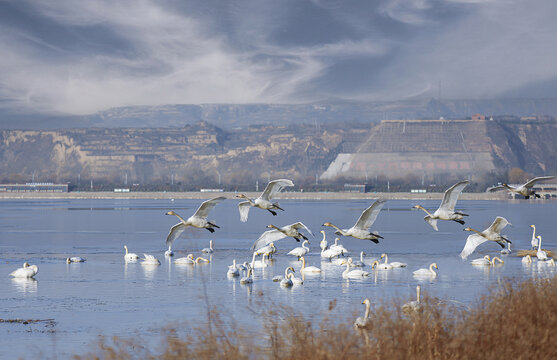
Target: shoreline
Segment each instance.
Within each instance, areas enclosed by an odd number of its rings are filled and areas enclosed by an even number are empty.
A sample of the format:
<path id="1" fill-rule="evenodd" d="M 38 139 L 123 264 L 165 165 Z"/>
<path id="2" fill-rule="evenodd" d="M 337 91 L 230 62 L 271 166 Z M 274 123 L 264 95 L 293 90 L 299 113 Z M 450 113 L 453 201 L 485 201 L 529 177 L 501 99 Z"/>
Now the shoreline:
<path id="1" fill-rule="evenodd" d="M 9 192 L 11 193 L 0 193 L 0 200 L 29 199 L 130 199 L 151 199 L 155 200 L 162 199 L 209 199 L 214 197 L 223 196 L 230 199 L 234 199 L 239 192 L 132 192 L 126 193 L 104 192 L 79 192 L 57 193 L 43 193 L 39 192 L 27 193 Z M 441 200 L 445 193 L 420 193 L 398 192 L 379 192 L 361 193 L 339 192 L 283 192 L 276 195 L 276 199 L 289 200 L 350 200 L 373 199 L 382 198 L 388 200 Z M 462 200 L 513 200 L 504 192 L 498 193 L 462 193 L 459 198 Z M 259 196 L 261 192 L 244 192 L 249 198 L 255 198 Z"/>

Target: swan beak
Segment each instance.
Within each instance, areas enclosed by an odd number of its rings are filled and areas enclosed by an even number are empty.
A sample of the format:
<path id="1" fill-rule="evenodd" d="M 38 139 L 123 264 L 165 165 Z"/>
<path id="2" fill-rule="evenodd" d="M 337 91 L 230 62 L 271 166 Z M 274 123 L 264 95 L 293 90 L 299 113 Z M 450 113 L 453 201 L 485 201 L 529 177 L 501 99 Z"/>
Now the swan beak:
<path id="1" fill-rule="evenodd" d="M 164 214 L 166 215 L 173 215 L 173 213 L 174 212 L 170 211 L 166 213 Z"/>

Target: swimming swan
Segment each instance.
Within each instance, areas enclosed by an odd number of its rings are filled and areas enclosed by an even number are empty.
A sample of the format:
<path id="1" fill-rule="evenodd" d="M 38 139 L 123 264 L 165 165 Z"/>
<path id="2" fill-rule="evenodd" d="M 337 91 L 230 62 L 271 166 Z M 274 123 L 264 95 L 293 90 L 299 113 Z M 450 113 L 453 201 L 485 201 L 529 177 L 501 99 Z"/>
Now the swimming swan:
<path id="1" fill-rule="evenodd" d="M 416 205 L 412 208 L 422 209 L 427 214 L 423 219 L 436 231 L 438 231 L 437 220 L 454 221 L 464 225 L 463 217 L 468 215 L 454 209 L 459 196 L 465 187 L 469 184 L 470 180 L 465 180 L 457 183 L 445 191 L 443 199 L 438 209 L 432 214 L 426 210 L 422 205 Z"/>
<path id="2" fill-rule="evenodd" d="M 326 222 L 322 225 L 332 227 L 336 230 L 335 234 L 345 236 L 351 236 L 358 239 L 366 240 L 370 240 L 377 244 L 379 240 L 384 238 L 378 234 L 370 232 L 369 229 L 376 219 L 386 200 L 378 199 L 372 205 L 362 212 L 362 213 L 354 226 L 348 229 L 341 229 L 335 225 L 329 222 Z"/>
<path id="3" fill-rule="evenodd" d="M 262 194 L 256 199 L 252 200 L 243 194 L 236 195 L 237 198 L 242 198 L 248 200 L 239 203 L 238 207 L 240 215 L 240 220 L 247 223 L 250 207 L 257 207 L 264 210 L 268 210 L 273 216 L 277 216 L 275 209 L 284 211 L 277 202 L 273 203 L 270 201 L 285 187 L 295 186 L 291 180 L 285 179 L 279 179 L 269 182 Z"/>
<path id="4" fill-rule="evenodd" d="M 166 212 L 166 215 L 173 215 L 179 218 L 180 222 L 172 227 L 166 239 L 166 245 L 171 246 L 174 240 L 179 237 L 184 230 L 189 226 L 200 228 L 204 228 L 213 233 L 215 228 L 221 228 L 215 224 L 208 221 L 207 218 L 209 211 L 213 209 L 217 204 L 226 199 L 225 197 L 217 197 L 215 198 L 204 201 L 193 215 L 186 220 L 185 220 L 179 215 L 173 211 Z"/>
<path id="5" fill-rule="evenodd" d="M 236 259 L 233 259 L 233 264 L 228 267 L 227 276 L 231 277 L 235 277 L 240 275 L 239 269 L 237 265 L 236 264 Z"/>
<path id="6" fill-rule="evenodd" d="M 469 255 L 473 253 L 477 247 L 487 241 L 493 241 L 499 244 L 502 248 L 506 247 L 505 242 L 511 242 L 506 237 L 501 235 L 500 232 L 508 225 L 512 225 L 505 218 L 498 216 L 488 228 L 481 232 L 478 231 L 469 227 L 462 230 L 466 231 L 470 231 L 475 233 L 468 236 L 464 247 L 460 254 L 461 259 L 466 259 Z"/>
<path id="7" fill-rule="evenodd" d="M 366 276 L 369 276 L 370 274 L 369 272 L 358 269 L 350 270 L 350 265 L 351 259 L 349 258 L 347 263 L 346 264 L 346 268 L 342 274 L 343 279 L 344 278 L 348 278 L 355 279 L 362 278 Z"/>
<path id="8" fill-rule="evenodd" d="M 375 260 L 372 264 L 372 269 L 383 270 L 389 270 L 393 269 L 393 266 L 385 262 L 383 263 L 378 262 L 380 261 Z"/>
<path id="9" fill-rule="evenodd" d="M 129 254 L 127 245 L 124 245 L 125 253 L 124 258 L 126 262 L 136 262 L 139 258 L 139 256 L 135 253 L 130 253 Z"/>
<path id="10" fill-rule="evenodd" d="M 367 297 L 361 304 L 365 304 L 365 312 L 363 317 L 359 317 L 355 320 L 354 324 L 355 328 L 363 328 L 361 329 L 368 327 L 371 323 L 371 319 L 369 318 L 370 312 L 370 301 Z"/>
<path id="11" fill-rule="evenodd" d="M 408 315 L 409 315 L 420 310 L 421 310 L 421 298 L 420 294 L 421 290 L 421 286 L 419 284 L 416 288 L 417 297 L 415 301 L 411 301 L 407 303 L 405 303 L 402 307 L 402 312 Z"/>
<path id="12" fill-rule="evenodd" d="M 497 257 L 493 257 L 491 260 L 488 254 L 482 258 L 475 259 L 471 261 L 471 264 L 474 265 L 482 265 L 495 266 L 495 262 L 496 260 L 503 264 L 504 262 L 503 260 Z"/>
<path id="13" fill-rule="evenodd" d="M 195 264 L 195 260 L 193 254 L 189 254 L 185 257 L 178 258 L 174 260 L 174 263 L 179 265 L 188 264 Z"/>
<path id="14" fill-rule="evenodd" d="M 437 274 L 433 269 L 433 268 L 438 269 L 438 267 L 436 263 L 431 263 L 433 264 L 430 264 L 429 268 L 422 268 L 417 270 L 413 272 L 413 275 L 419 277 L 435 277 L 438 275 Z"/>
<path id="15" fill-rule="evenodd" d="M 9 274 L 11 276 L 15 278 L 33 278 L 38 272 L 38 266 L 36 265 L 30 265 L 26 262 L 25 261 L 22 268 L 19 268 Z"/>
<path id="16" fill-rule="evenodd" d="M 86 259 L 79 257 L 69 257 L 66 259 L 66 263 L 68 264 L 73 263 L 85 262 L 86 260 Z"/>
<path id="17" fill-rule="evenodd" d="M 273 242 L 283 239 L 287 237 L 292 237 L 298 241 L 302 239 L 307 240 L 309 239 L 297 230 L 304 229 L 313 236 L 313 234 L 310 229 L 301 222 L 297 222 L 292 224 L 284 226 L 279 228 L 271 224 L 266 227 L 273 229 L 271 230 L 265 231 L 254 243 L 251 248 L 252 251 L 258 249 L 267 245 Z"/>
<path id="18" fill-rule="evenodd" d="M 214 252 L 213 244 L 213 240 L 210 240 L 209 247 L 210 248 L 204 248 L 200 251 L 203 253 L 210 254 Z"/>
<path id="19" fill-rule="evenodd" d="M 302 257 L 309 252 L 309 247 L 308 247 L 304 245 L 309 244 L 308 240 L 304 240 L 301 247 L 296 247 L 286 254 L 288 255 L 292 255 L 298 257 L 298 261 Z"/>
<path id="20" fill-rule="evenodd" d="M 302 266 L 300 272 L 303 273 L 320 273 L 321 271 L 321 269 L 314 266 L 307 266 L 306 268 L 306 262 L 304 257 L 302 256 L 301 255 L 300 259 L 302 262 Z"/>
<path id="21" fill-rule="evenodd" d="M 322 251 L 327 249 L 328 246 L 326 238 L 326 234 L 324 230 L 320 230 L 320 232 L 323 236 L 322 240 L 320 242 L 320 247 Z"/>
<path id="22" fill-rule="evenodd" d="M 382 258 L 384 257 L 385 259 L 384 263 L 387 264 L 391 265 L 393 268 L 397 268 L 406 267 L 407 265 L 406 263 L 398 262 L 394 262 L 388 263 L 388 255 L 385 253 L 381 255 L 381 259 Z"/>
<path id="23" fill-rule="evenodd" d="M 336 237 L 335 240 L 334 244 L 330 246 L 330 249 L 340 251 L 343 256 L 350 253 L 343 245 L 338 243 L 340 240 L 340 238 Z"/>
<path id="24" fill-rule="evenodd" d="M 530 264 L 532 263 L 532 259 L 530 255 L 527 255 L 523 257 L 521 261 L 522 261 L 523 264 Z"/>
<path id="25" fill-rule="evenodd" d="M 144 257 L 142 260 L 141 264 L 144 265 L 160 265 L 160 261 L 153 256 L 153 255 L 143 253 Z"/>
<path id="26" fill-rule="evenodd" d="M 251 267 L 248 267 L 247 271 L 247 275 L 244 277 L 240 279 L 240 284 L 249 284 L 253 283 L 253 279 L 252 274 L 253 276 L 253 271 Z"/>
<path id="27" fill-rule="evenodd" d="M 285 274 L 283 279 L 280 282 L 280 286 L 285 287 L 289 287 L 293 286 L 293 282 L 291 278 L 294 275 L 288 272 L 290 271 L 294 272 L 295 270 L 291 267 L 287 267 L 285 270 Z"/>
<path id="28" fill-rule="evenodd" d="M 547 254 L 542 248 L 542 238 L 539 234 L 537 237 L 538 241 L 538 249 L 536 255 L 536 257 L 539 259 L 537 260 L 546 261 L 548 258 Z"/>
<path id="29" fill-rule="evenodd" d="M 538 240 L 536 236 L 536 226 L 533 224 L 529 226 L 533 229 L 533 231 L 531 241 L 531 249 L 536 250 L 540 247 L 539 246 Z"/>
<path id="30" fill-rule="evenodd" d="M 529 199 L 530 196 L 535 196 L 536 198 L 540 198 L 540 195 L 536 194 L 536 193 L 532 188 L 536 182 L 540 181 L 549 180 L 555 178 L 555 176 L 543 176 L 541 177 L 537 177 L 523 184 L 516 187 L 511 186 L 505 183 L 501 185 L 489 188 L 487 191 L 489 192 L 493 192 L 506 189 L 512 193 L 516 193 L 521 195 L 525 197 L 525 199 Z"/>

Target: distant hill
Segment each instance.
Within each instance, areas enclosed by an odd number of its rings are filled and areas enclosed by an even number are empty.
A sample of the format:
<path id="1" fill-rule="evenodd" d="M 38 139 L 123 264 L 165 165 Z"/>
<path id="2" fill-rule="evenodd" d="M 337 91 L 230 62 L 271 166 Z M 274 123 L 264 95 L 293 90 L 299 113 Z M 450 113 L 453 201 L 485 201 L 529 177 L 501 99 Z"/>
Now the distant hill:
<path id="1" fill-rule="evenodd" d="M 97 127 L 102 128 L 133 128 L 178 127 L 194 124 L 200 121 L 206 121 L 224 129 L 242 128 L 251 125 L 272 125 L 305 124 L 311 125 L 331 123 L 362 123 L 377 122 L 388 119 L 438 119 L 442 117 L 449 119 L 463 119 L 477 113 L 488 115 L 512 115 L 519 116 L 546 115 L 557 116 L 557 99 L 508 99 L 469 100 L 442 100 L 430 99 L 375 102 L 333 100 L 307 104 L 220 104 L 137 106 L 119 107 L 84 116 L 73 116 L 62 114 L 49 115 L 0 112 L 0 129 L 52 129 Z"/>

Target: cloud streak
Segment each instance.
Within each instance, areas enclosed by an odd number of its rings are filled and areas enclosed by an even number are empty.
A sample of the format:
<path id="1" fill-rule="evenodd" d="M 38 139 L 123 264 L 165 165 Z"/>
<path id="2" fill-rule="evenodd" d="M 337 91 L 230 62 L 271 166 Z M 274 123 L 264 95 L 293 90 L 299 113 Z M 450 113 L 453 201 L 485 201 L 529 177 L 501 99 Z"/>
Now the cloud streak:
<path id="1" fill-rule="evenodd" d="M 0 107 L 45 112 L 84 114 L 119 106 L 179 103 L 295 103 L 332 98 L 379 100 L 436 95 L 439 80 L 447 97 L 494 97 L 511 92 L 521 95 L 520 89 L 543 81 L 548 96 L 557 96 L 551 81 L 557 78 L 551 59 L 557 55 L 556 26 L 551 16 L 557 10 L 552 1 L 541 1 L 534 7 L 526 0 L 473 1 L 463 0 L 429 0 L 362 2 L 334 0 L 294 1 L 203 1 L 105 0 L 73 2 L 68 0 L 32 1 L 0 0 L 0 45 L 4 52 L 0 60 Z"/>

